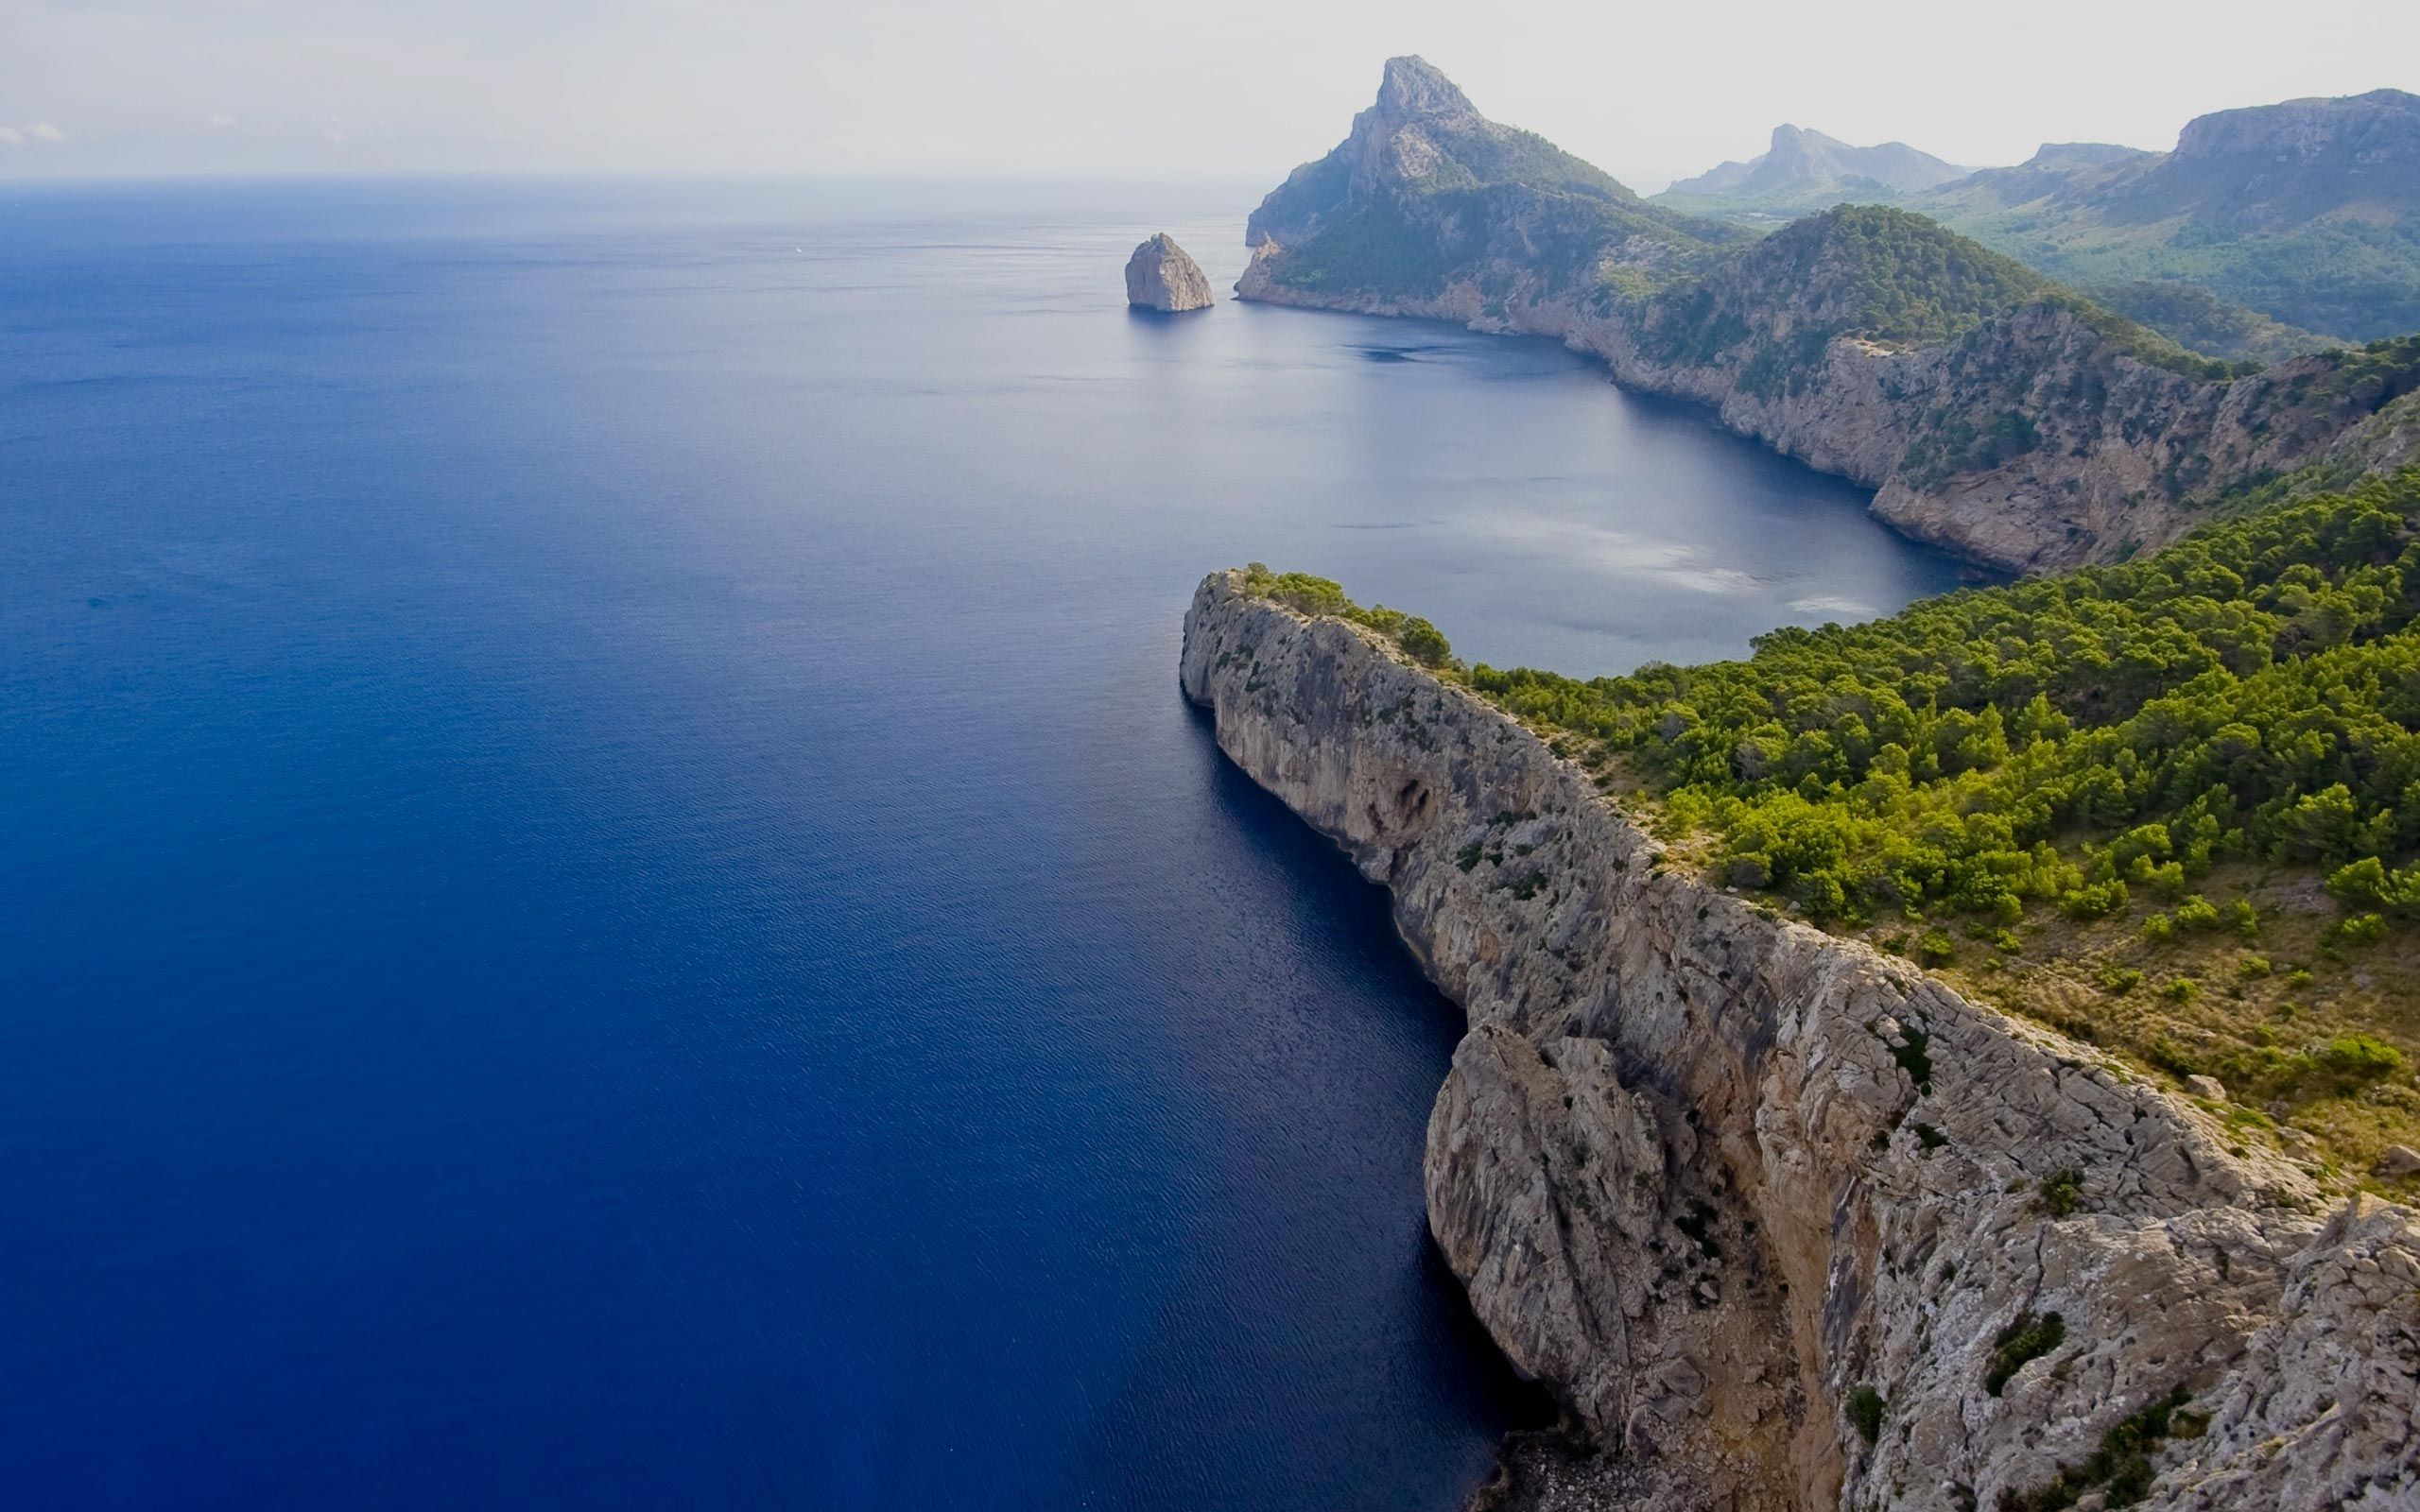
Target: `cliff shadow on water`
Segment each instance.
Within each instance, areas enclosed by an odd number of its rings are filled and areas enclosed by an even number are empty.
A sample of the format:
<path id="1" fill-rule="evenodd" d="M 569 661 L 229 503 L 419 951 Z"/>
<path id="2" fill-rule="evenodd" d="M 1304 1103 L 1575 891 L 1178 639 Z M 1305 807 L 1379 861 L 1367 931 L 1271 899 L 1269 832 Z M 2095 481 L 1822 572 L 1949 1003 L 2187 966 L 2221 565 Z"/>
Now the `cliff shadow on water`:
<path id="1" fill-rule="evenodd" d="M 1193 958 L 1258 963 L 1267 980 L 1167 1026 L 1210 1159 L 1182 1177 L 1189 1185 L 1187 1256 L 1099 1409 L 1085 1469 L 1121 1505 L 1168 1507 L 1303 1503 L 1374 1508 L 1422 1504 L 1443 1489 L 1459 1501 L 1491 1474 L 1496 1438 L 1553 1419 L 1549 1396 L 1516 1374 L 1489 1337 L 1427 1230 L 1418 1148 L 1434 1089 L 1461 1033 L 1461 1015 L 1409 957 L 1392 921 L 1387 895 L 1219 752 L 1207 713 L 1181 698 L 1184 760 L 1199 762 L 1199 822 L 1219 855 L 1216 870 L 1270 879 L 1215 920 L 1160 915 L 1140 947 L 1179 971 Z M 1374 1478 L 1370 1467 L 1270 1444 L 1268 1419 L 1248 1400 L 1273 1383 L 1337 1374 L 1351 1364 L 1375 1387 L 1326 1405 L 1318 1416 L 1430 1424 L 1433 1437 Z M 1224 1358 L 1216 1381 L 1204 1382 L 1198 1359 L 1205 1333 L 1219 1334 Z M 1321 1307 L 1318 1298 L 1349 1297 L 1354 1306 Z"/>

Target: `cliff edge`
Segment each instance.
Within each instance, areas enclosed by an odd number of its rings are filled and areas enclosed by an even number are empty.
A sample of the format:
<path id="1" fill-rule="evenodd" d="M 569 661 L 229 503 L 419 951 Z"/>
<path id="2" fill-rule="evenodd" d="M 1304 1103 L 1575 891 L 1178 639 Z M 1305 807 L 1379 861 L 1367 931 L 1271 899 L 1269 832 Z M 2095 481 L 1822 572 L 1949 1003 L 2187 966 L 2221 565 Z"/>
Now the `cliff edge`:
<path id="1" fill-rule="evenodd" d="M 1221 750 L 1391 889 L 1401 936 L 1470 1021 L 1428 1125 L 1425 1173 L 1431 1231 L 1492 1335 L 1518 1367 L 1552 1386 L 1597 1450 L 1592 1464 L 1513 1494 L 1528 1504 L 1698 1508 L 2376 1508 L 2420 1507 L 2420 1233 L 2411 1210 L 2363 1197 L 2329 1211 L 2302 1169 L 2272 1155 L 2234 1153 L 2223 1127 L 2068 1041 L 1965 1000 L 1907 963 L 1770 916 L 1668 865 L 1657 843 L 1522 725 L 1357 627 L 1251 597 L 1235 573 L 1202 583 L 1185 617 L 1182 688 L 1212 712 Z"/>

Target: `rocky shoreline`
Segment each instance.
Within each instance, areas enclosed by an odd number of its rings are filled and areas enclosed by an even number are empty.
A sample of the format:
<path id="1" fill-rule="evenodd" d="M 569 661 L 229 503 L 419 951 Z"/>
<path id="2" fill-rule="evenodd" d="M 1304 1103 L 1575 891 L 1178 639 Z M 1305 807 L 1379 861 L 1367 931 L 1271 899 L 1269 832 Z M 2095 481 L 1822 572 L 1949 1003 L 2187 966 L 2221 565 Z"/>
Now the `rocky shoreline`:
<path id="1" fill-rule="evenodd" d="M 1294 307 L 1448 321 L 1482 333 L 1547 336 L 1603 363 L 1618 386 L 1705 405 L 1722 426 L 1817 470 L 1876 490 L 1871 512 L 1902 534 L 1997 572 L 2048 571 L 2119 558 L 2171 542 L 2207 520 L 2212 493 L 2323 462 L 2352 474 L 2386 472 L 2419 457 L 2420 407 L 2404 404 L 2387 424 L 2362 425 L 2363 415 L 2295 413 L 2305 392 L 2339 360 L 2331 356 L 2304 357 L 2226 384 L 2191 379 L 2118 352 L 2072 311 L 2043 304 L 2018 311 L 1955 347 L 1897 349 L 1841 336 L 1827 343 L 1813 372 L 1798 384 L 1772 391 L 1742 381 L 1741 363 L 1681 364 L 1649 356 L 1625 311 L 1599 311 L 1563 292 L 1491 296 L 1477 281 L 1458 282 L 1431 298 L 1305 291 L 1270 277 L 1275 244 L 1264 244 L 1236 286 L 1238 299 Z M 2034 446 L 2000 466 L 1929 479 L 1904 464 L 1945 415 L 1971 415 L 1980 424 L 2008 407 L 2004 371 L 2026 371 L 2026 391 L 2047 397 L 2025 406 Z M 2208 474 L 2213 484 L 2179 496 L 2171 485 L 2182 466 Z M 2073 390 L 2101 395 L 2090 407 L 2048 399 Z"/>
<path id="2" fill-rule="evenodd" d="M 1294 306 L 1443 319 L 1479 331 L 1550 336 L 1603 361 L 1621 386 L 1708 404 L 1725 427 L 1876 491 L 1873 512 L 1904 534 L 1999 570 L 2030 573 L 2118 559 L 2176 541 L 2234 493 L 2323 466 L 2338 475 L 2387 471 L 2413 459 L 2420 415 L 2410 354 L 2311 353 L 2249 374 L 2191 355 L 1921 217 L 1876 207 L 1839 206 L 1759 239 L 1645 202 L 1595 168 L 1528 134 L 1485 119 L 1443 75 L 1415 57 L 1389 60 L 1378 95 L 1331 154 L 1299 168 L 1253 212 L 1245 233 L 1254 256 L 1236 287 L 1239 299 Z"/>
<path id="3" fill-rule="evenodd" d="M 2147 1507 L 2300 1509 L 2420 1506 L 2420 1235 L 2411 1210 L 2363 1197 L 2330 1206 L 2305 1171 L 2073 1043 L 1964 999 L 1907 963 L 1771 916 L 1668 865 L 1657 843 L 1520 724 L 1358 627 L 1253 598 L 1226 572 L 1202 583 L 1185 617 L 1183 691 L 1212 710 L 1222 751 L 1390 889 L 1401 936 L 1470 1022 L 1430 1121 L 1424 1170 L 1431 1231 L 1491 1334 L 1519 1370 L 1551 1386 L 1586 1447 L 1530 1435 L 1512 1445 L 1496 1505 L 1686 1508 L 2094 1507 L 2123 1491 Z"/>

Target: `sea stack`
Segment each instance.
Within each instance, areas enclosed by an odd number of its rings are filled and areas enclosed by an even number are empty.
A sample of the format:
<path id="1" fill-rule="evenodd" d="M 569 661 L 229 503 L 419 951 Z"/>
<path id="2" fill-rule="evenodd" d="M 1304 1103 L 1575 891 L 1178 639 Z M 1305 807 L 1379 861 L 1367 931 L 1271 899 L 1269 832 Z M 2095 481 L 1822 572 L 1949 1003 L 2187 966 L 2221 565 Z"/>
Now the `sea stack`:
<path id="1" fill-rule="evenodd" d="M 1215 301 L 1210 285 L 1198 264 L 1165 232 L 1141 242 L 1130 259 L 1125 275 L 1130 305 L 1166 312 L 1181 312 L 1207 308 Z"/>

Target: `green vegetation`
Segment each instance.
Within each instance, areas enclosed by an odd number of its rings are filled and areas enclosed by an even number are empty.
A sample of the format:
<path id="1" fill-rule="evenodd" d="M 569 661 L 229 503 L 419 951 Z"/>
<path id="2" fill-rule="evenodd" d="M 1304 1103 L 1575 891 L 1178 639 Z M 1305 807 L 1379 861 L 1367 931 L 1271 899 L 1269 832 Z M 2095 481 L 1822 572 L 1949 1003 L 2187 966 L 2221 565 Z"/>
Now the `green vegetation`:
<path id="1" fill-rule="evenodd" d="M 1988 1394 L 1998 1398 L 2006 1384 L 2027 1364 L 2057 1349 L 2066 1341 L 2065 1318 L 2057 1311 L 2040 1315 L 2029 1311 L 2021 1314 L 1996 1335 L 1984 1382 Z"/>
<path id="2" fill-rule="evenodd" d="M 1607 201 L 1635 201 L 1634 193 L 1601 169 L 1562 149 L 1535 132 L 1486 122 L 1478 129 L 1448 133 L 1442 145 L 1445 150 L 1426 177 L 1413 181 L 1417 188 L 1433 191 L 1506 183 Z"/>
<path id="3" fill-rule="evenodd" d="M 1287 254 L 1282 265 L 1285 283 L 1305 289 L 1381 288 L 1407 294 L 1428 295 L 1439 291 L 1469 251 L 1409 223 L 1398 200 L 1375 198 L 1354 205 L 1323 225 L 1319 234 Z"/>
<path id="4" fill-rule="evenodd" d="M 2217 527 L 2146 560 L 1931 600 L 1875 625 L 1768 633 L 1749 660 L 1687 669 L 1661 666 L 1587 682 L 1525 670 L 1472 669 L 1471 685 L 1529 719 L 1588 737 L 1627 759 L 1679 828 L 1719 834 L 1731 875 L 1754 874 L 1818 918 L 1851 919 L 1930 906 L 2014 922 L 2040 905 L 2083 919 L 2122 911 L 2138 888 L 2171 899 L 2227 858 L 2327 865 L 2351 891 L 2403 887 L 2387 862 L 2420 846 L 2420 472 Z M 2187 929 L 2216 926 L 2215 907 L 2197 898 L 2180 910 Z"/>
<path id="5" fill-rule="evenodd" d="M 2171 339 L 2187 350 L 2214 358 L 2267 364 L 2336 345 L 2334 339 L 2293 327 L 2221 299 L 2201 287 L 2174 279 L 2145 279 L 2096 287 L 2088 291 L 2094 301 Z"/>
<path id="6" fill-rule="evenodd" d="M 2182 1410 L 2191 1394 L 2182 1385 L 2115 1425 L 2093 1454 L 2082 1464 L 2063 1469 L 2051 1482 L 2031 1491 L 2004 1493 L 1998 1512 L 2063 1512 L 2095 1490 L 2102 1491 L 2104 1506 L 2115 1508 L 2135 1504 L 2147 1494 L 2156 1474 L 2150 1456 L 2170 1438 L 2195 1438 L 2207 1429 L 2208 1417 Z"/>
<path id="7" fill-rule="evenodd" d="M 2189 284 L 2222 302 L 2258 313 L 2286 325 L 2347 339 L 2369 339 L 2420 326 L 2420 226 L 2411 221 L 2380 225 L 2345 217 L 2258 233 L 2163 218 L 2144 223 L 2105 223 L 2037 201 L 2012 209 L 1920 195 L 1909 202 L 1961 232 L 2066 284 L 2098 288 L 2151 281 Z"/>
<path id="8" fill-rule="evenodd" d="M 2054 1217 L 2066 1217 L 2074 1213 L 2082 1205 L 2083 1177 L 2082 1171 L 2070 1168 L 2060 1171 L 2044 1179 L 2036 1204 L 2043 1212 Z"/>
<path id="9" fill-rule="evenodd" d="M 1859 1384 L 1849 1395 L 1844 1404 L 1845 1415 L 1861 1438 L 1870 1446 L 1876 1442 L 1887 1406 L 1885 1400 L 1872 1384 Z"/>
<path id="10" fill-rule="evenodd" d="M 1716 262 L 1738 233 L 1682 219 L 1627 196 L 1478 180 L 1466 170 L 1443 169 L 1408 193 L 1370 195 L 1340 205 L 1300 244 L 1285 248 L 1269 267 L 1273 282 L 1322 293 L 1366 291 L 1399 297 L 1433 297 L 1457 278 L 1472 278 L 1487 292 L 1501 295 L 1488 281 L 1505 270 L 1490 265 L 1490 227 L 1514 221 L 1523 228 L 1517 274 L 1550 287 L 1593 287 L 1609 249 L 1637 240 L 1661 246 L 1657 280 L 1634 285 L 1637 293 L 1668 284 Z"/>
<path id="11" fill-rule="evenodd" d="M 1642 312 L 1642 350 L 1663 362 L 1703 365 L 1753 342 L 1777 289 L 1800 311 L 1821 312 L 1818 318 L 1797 321 L 1789 339 L 1761 346 L 1742 369 L 1739 383 L 1750 393 L 1777 393 L 1815 367 L 1830 339 L 1846 335 L 1891 347 L 1947 345 L 2029 302 L 2068 309 L 2118 349 L 2141 360 L 2198 378 L 2224 378 L 2238 369 L 2193 353 L 1919 215 L 1869 205 L 1841 206 L 1793 223 L 1740 253 L 1716 272 L 1668 295 Z M 2031 448 L 2030 422 L 2013 409 L 1991 444 L 2010 455 Z"/>
<path id="12" fill-rule="evenodd" d="M 1773 631 L 1743 661 L 1586 680 L 1479 665 L 1464 674 L 1474 689 L 1560 739 L 1719 882 L 1772 895 L 1832 928 L 1865 932 L 1984 997 L 2180 1077 L 2209 1074 L 2253 1106 L 2286 1104 L 2354 1170 L 2420 1130 L 2420 1095 L 2409 1074 L 2420 1048 L 2420 471 L 2221 524 L 2147 559 L 1930 600 L 1875 625 Z M 2374 352 L 2345 354 L 2342 371 L 2360 402 L 2410 380 Z M 1979 965 L 1960 936 L 1991 943 Z"/>
<path id="13" fill-rule="evenodd" d="M 2342 1173 L 2364 1173 L 2383 1147 L 2420 1134 L 2420 471 L 2210 526 L 2179 545 L 2137 561 L 1933 599 L 1873 625 L 1773 631 L 1741 661 L 1582 680 L 1529 670 L 1459 666 L 1436 627 L 1396 610 L 1359 610 L 1329 580 L 1255 570 L 1253 586 L 1305 611 L 1354 618 L 1537 728 L 1664 836 L 1680 864 L 1940 971 L 1964 990 L 2177 1078 L 2204 1074 L 2222 1082 L 2245 1140 L 2289 1118 L 2333 1153 Z M 1932 1051 L 1911 1038 L 1893 1048 L 1919 1083 L 1931 1074 Z"/>
<path id="14" fill-rule="evenodd" d="M 1522 273 L 1552 286 L 1588 288 L 1598 284 L 1600 265 L 1615 248 L 1652 246 L 1654 276 L 1635 287 L 1670 283 L 1706 266 L 1721 250 L 1749 240 L 1748 233 L 1727 224 L 1699 220 L 1643 201 L 1613 177 L 1533 133 L 1448 111 L 1422 118 L 1421 129 L 1437 151 L 1414 175 L 1356 193 L 1346 155 L 1351 143 L 1299 169 L 1263 202 L 1251 223 L 1285 243 L 1265 270 L 1274 284 L 1321 293 L 1367 292 L 1411 297 L 1434 296 L 1452 279 L 1487 275 L 1493 227 L 1519 225 Z"/>
<path id="15" fill-rule="evenodd" d="M 1251 563 L 1244 572 L 1244 588 L 1251 593 L 1281 603 L 1307 615 L 1335 617 L 1366 626 L 1391 640 L 1413 660 L 1432 668 L 1443 668 L 1451 662 L 1450 644 L 1428 620 L 1378 606 L 1364 609 L 1348 599 L 1338 582 L 1301 573 L 1276 574 L 1261 563 Z"/>

